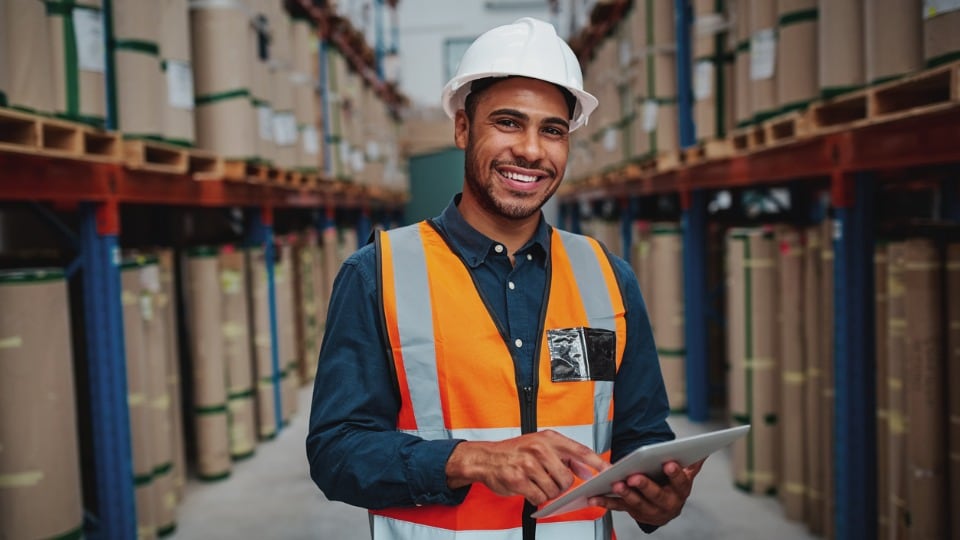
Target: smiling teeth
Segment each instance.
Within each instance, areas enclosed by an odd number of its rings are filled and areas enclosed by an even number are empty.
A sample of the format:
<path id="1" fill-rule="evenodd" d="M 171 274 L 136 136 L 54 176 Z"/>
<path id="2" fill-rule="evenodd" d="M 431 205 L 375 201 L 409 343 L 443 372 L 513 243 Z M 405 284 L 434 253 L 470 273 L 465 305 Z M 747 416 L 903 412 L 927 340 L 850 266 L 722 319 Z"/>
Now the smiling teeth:
<path id="1" fill-rule="evenodd" d="M 538 177 L 536 176 L 525 175 L 517 173 L 511 172 L 503 172 L 502 174 L 506 177 L 513 180 L 527 183 L 531 183 L 536 181 Z"/>

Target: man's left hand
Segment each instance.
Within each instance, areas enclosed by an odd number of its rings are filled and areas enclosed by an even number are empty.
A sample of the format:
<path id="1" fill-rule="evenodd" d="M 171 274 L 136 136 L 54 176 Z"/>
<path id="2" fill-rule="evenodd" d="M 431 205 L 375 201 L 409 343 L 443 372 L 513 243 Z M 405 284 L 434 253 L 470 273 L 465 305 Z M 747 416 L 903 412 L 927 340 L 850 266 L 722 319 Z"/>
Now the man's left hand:
<path id="1" fill-rule="evenodd" d="M 669 462 L 662 466 L 669 482 L 661 486 L 643 474 L 630 475 L 623 481 L 613 484 L 612 493 L 618 497 L 591 497 L 589 504 L 613 510 L 625 511 L 635 520 L 640 523 L 658 526 L 664 525 L 679 515 L 692 489 L 694 479 L 701 469 L 704 460 L 683 469 L 677 462 Z"/>

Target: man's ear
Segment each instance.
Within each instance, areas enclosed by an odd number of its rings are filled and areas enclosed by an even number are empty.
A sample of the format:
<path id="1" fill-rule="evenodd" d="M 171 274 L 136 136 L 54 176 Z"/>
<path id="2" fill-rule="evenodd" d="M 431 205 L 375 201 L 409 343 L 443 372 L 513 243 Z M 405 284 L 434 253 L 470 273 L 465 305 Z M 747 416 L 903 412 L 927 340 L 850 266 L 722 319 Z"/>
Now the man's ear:
<path id="1" fill-rule="evenodd" d="M 469 120 L 464 109 L 460 109 L 455 113 L 454 126 L 455 131 L 454 136 L 456 146 L 460 149 L 466 149 L 469 134 L 470 124 Z"/>

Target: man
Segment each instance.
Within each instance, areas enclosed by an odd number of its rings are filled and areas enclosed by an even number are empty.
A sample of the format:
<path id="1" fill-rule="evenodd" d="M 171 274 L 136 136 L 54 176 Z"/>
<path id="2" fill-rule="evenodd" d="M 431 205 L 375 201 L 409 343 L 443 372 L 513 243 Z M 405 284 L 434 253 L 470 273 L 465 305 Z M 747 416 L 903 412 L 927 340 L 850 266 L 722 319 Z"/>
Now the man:
<path id="1" fill-rule="evenodd" d="M 467 49 L 456 76 L 444 87 L 444 108 L 455 120 L 455 142 L 466 154 L 464 189 L 438 218 L 381 234 L 344 264 L 335 282 L 316 379 L 307 446 L 312 478 L 328 498 L 370 509 L 374 539 L 531 539 L 535 538 L 606 539 L 613 533 L 609 510 L 627 511 L 647 532 L 679 515 L 700 465 L 684 469 L 671 462 L 663 468 L 669 482 L 661 486 L 640 474 L 612 486 L 615 496 L 591 499 L 592 507 L 538 521 L 530 516 L 536 508 L 572 486 L 575 476 L 588 477 L 641 445 L 674 438 L 665 420 L 669 411 L 649 323 L 635 276 L 624 261 L 608 254 L 597 241 L 550 228 L 539 210 L 562 182 L 569 148 L 569 132 L 585 124 L 598 101 L 583 90 L 578 60 L 549 24 L 526 17 L 483 34 Z"/>

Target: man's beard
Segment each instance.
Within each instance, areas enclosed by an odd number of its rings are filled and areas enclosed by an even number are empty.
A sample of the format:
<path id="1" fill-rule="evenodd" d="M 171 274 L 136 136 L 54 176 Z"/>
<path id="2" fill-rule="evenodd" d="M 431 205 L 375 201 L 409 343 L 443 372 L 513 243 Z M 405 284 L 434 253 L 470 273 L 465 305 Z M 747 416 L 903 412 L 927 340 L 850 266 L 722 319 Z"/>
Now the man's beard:
<path id="1" fill-rule="evenodd" d="M 495 186 L 495 181 L 491 180 L 485 187 L 480 180 L 485 175 L 496 175 L 496 167 L 507 163 L 494 162 L 489 170 L 483 170 L 474 154 L 472 141 L 468 141 L 465 151 L 465 175 L 466 185 L 477 202 L 486 211 L 511 220 L 524 220 L 538 213 L 542 207 L 558 188 L 558 184 L 544 194 L 540 200 L 531 205 L 513 204 L 496 198 L 494 194 Z M 549 181 L 555 176 L 555 172 L 537 167 L 533 167 L 527 162 L 510 163 L 523 168 L 534 168 L 544 171 L 549 177 L 539 181 Z M 535 201 L 536 194 L 511 192 L 516 196 L 528 201 Z"/>

